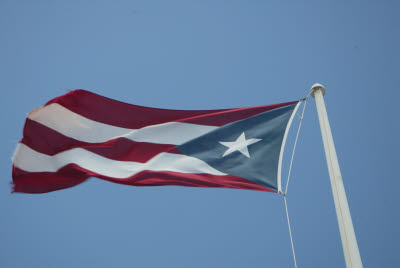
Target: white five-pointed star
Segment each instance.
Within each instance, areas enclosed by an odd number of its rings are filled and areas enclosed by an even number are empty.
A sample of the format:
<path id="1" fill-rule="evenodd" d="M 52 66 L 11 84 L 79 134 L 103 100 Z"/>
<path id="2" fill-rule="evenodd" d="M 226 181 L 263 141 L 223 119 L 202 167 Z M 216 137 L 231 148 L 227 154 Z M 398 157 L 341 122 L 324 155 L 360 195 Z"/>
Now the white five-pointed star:
<path id="1" fill-rule="evenodd" d="M 229 148 L 226 150 L 222 157 L 224 157 L 236 151 L 240 151 L 243 154 L 249 158 L 250 158 L 250 155 L 248 150 L 248 146 L 257 142 L 261 140 L 262 139 L 250 139 L 246 140 L 245 133 L 243 132 L 237 139 L 236 141 L 232 142 L 218 142 L 221 144 Z"/>

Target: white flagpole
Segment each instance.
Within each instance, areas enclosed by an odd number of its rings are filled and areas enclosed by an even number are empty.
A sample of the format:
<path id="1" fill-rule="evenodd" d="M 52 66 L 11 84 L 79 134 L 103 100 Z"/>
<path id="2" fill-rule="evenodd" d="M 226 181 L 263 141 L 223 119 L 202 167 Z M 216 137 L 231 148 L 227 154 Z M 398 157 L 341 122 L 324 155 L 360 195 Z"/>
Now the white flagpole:
<path id="1" fill-rule="evenodd" d="M 311 87 L 311 95 L 315 98 L 321 131 L 325 152 L 330 179 L 334 200 L 343 249 L 346 265 L 347 268 L 362 268 L 362 263 L 355 234 L 347 199 L 343 182 L 336 152 L 329 122 L 323 96 L 325 95 L 326 91 L 324 87 L 320 84 L 316 83 Z"/>

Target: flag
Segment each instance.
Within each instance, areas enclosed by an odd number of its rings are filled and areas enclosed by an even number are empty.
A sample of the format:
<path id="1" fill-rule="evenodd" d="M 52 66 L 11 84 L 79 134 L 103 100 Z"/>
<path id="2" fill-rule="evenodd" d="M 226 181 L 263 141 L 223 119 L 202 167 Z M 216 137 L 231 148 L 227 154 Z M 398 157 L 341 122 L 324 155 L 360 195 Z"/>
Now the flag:
<path id="1" fill-rule="evenodd" d="M 284 145 L 290 124 L 300 102 L 298 101 L 263 106 L 215 110 L 171 110 L 143 107 L 117 101 L 83 90 L 75 90 L 51 100 L 43 106 L 32 111 L 28 114 L 23 130 L 23 137 L 19 143 L 13 157 L 13 192 L 43 193 L 71 187 L 86 181 L 90 176 L 116 183 L 138 186 L 150 186 L 173 185 L 200 187 L 233 188 L 277 192 L 281 190 L 280 173 Z"/>

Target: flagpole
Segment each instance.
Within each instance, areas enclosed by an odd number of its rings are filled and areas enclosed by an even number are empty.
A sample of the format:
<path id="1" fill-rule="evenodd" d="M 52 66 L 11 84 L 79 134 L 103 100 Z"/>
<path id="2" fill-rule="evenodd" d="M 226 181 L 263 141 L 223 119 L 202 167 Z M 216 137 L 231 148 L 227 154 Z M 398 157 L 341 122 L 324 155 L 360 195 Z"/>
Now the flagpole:
<path id="1" fill-rule="evenodd" d="M 336 212 L 341 238 L 344 255 L 347 268 L 359 268 L 363 267 L 354 230 L 349 207 L 341 174 L 333 139 L 325 105 L 323 96 L 325 95 L 326 91 L 324 87 L 320 84 L 316 83 L 311 87 L 311 95 L 315 98 L 321 131 L 325 152 L 330 179 Z"/>

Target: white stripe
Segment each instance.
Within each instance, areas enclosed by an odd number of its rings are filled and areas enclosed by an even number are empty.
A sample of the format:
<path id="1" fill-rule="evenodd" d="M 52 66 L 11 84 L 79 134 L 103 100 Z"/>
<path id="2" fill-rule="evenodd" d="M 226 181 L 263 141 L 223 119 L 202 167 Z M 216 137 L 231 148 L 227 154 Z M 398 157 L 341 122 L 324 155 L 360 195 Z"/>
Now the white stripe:
<path id="1" fill-rule="evenodd" d="M 61 168 L 69 164 L 76 164 L 85 169 L 106 176 L 116 178 L 127 178 L 135 174 L 145 170 L 160 171 L 169 171 L 185 173 L 201 173 L 217 175 L 227 175 L 210 166 L 201 160 L 193 157 L 183 155 L 166 153 L 161 153 L 145 163 L 130 162 L 124 161 L 118 161 L 109 159 L 80 148 L 73 149 L 62 152 L 52 156 L 40 153 L 23 144 L 19 144 L 12 163 L 18 168 L 28 172 L 56 172 Z"/>
<path id="2" fill-rule="evenodd" d="M 92 143 L 99 143 L 120 137 L 124 137 L 137 142 L 146 142 L 162 144 L 168 144 L 179 145 L 219 128 L 214 126 L 209 126 L 177 122 L 171 122 L 149 126 L 138 129 L 130 129 L 118 127 L 98 122 L 84 117 L 67 109 L 59 104 L 54 103 L 34 110 L 27 116 L 32 120 L 42 124 L 64 135 L 80 141 Z"/>

